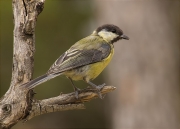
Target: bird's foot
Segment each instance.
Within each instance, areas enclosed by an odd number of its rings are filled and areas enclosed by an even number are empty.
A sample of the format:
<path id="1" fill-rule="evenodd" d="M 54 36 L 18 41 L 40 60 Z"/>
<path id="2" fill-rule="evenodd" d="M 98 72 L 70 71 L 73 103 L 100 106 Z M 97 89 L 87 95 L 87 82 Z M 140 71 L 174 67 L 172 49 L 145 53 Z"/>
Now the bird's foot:
<path id="1" fill-rule="evenodd" d="M 81 89 L 80 89 L 76 87 L 75 90 L 75 98 L 78 99 L 79 97 L 79 93 Z"/>
<path id="2" fill-rule="evenodd" d="M 107 84 L 104 83 L 100 85 L 99 85 L 96 87 L 97 93 L 100 99 L 103 99 L 104 98 L 101 93 L 102 88 Z"/>
<path id="3" fill-rule="evenodd" d="M 97 90 L 101 91 L 102 89 L 106 84 L 104 83 L 100 85 L 99 85 L 95 88 L 97 88 Z"/>
<path id="4" fill-rule="evenodd" d="M 107 84 L 104 83 L 100 85 L 96 85 L 89 81 L 85 81 L 89 84 L 90 84 L 91 88 L 92 86 L 94 90 L 95 88 L 97 93 L 99 97 L 99 98 L 103 99 L 101 92 L 102 88 Z"/>

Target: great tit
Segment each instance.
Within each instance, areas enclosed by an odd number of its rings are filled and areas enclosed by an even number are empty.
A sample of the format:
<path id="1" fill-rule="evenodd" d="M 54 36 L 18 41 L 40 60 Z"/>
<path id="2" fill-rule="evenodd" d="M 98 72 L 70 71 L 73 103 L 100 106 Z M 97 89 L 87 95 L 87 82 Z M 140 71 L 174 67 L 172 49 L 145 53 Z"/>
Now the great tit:
<path id="1" fill-rule="evenodd" d="M 125 35 L 124 35 L 122 30 L 118 27 L 114 25 L 110 24 L 106 24 L 104 25 L 99 27 L 90 35 L 80 40 L 73 45 L 65 52 L 60 56 L 50 68 L 45 75 L 43 75 L 29 82 L 21 85 L 27 89 L 31 89 L 44 82 L 62 74 L 69 78 L 72 84 L 75 91 L 75 96 L 78 100 L 78 97 L 79 89 L 74 85 L 73 80 L 83 80 L 89 84 L 91 86 L 96 89 L 98 94 L 101 99 L 103 97 L 102 96 L 100 92 L 101 90 L 105 85 L 105 83 L 100 85 L 97 85 L 91 82 L 91 80 L 95 79 L 103 70 L 109 63 L 111 60 L 114 54 L 114 48 L 113 43 L 121 39 L 124 39 L 129 40 L 129 38 Z"/>

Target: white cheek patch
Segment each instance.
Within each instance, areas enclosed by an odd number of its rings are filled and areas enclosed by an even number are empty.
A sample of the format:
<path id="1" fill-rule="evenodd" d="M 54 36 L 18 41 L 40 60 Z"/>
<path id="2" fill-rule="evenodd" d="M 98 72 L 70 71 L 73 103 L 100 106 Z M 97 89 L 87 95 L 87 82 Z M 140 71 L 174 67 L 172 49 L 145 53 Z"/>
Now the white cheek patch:
<path id="1" fill-rule="evenodd" d="M 117 36 L 118 38 L 118 35 L 111 32 L 107 32 L 106 30 L 103 30 L 99 32 L 98 35 L 100 36 L 105 40 L 109 42 L 116 38 Z"/>

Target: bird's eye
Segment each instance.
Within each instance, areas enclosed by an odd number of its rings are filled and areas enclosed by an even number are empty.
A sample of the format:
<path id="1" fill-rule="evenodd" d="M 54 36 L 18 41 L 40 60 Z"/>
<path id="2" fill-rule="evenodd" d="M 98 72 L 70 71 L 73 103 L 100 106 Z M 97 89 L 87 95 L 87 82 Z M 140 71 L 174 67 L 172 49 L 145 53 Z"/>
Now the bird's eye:
<path id="1" fill-rule="evenodd" d="M 116 33 L 116 30 L 114 29 L 111 31 L 114 33 Z"/>

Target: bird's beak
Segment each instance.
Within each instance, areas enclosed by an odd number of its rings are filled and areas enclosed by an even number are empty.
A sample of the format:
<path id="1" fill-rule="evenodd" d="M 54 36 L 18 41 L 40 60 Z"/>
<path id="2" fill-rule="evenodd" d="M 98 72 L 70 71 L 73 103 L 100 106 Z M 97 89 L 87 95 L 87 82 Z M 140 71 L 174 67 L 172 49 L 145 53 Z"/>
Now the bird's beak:
<path id="1" fill-rule="evenodd" d="M 129 37 L 123 34 L 120 36 L 123 40 L 124 39 L 129 40 Z"/>

